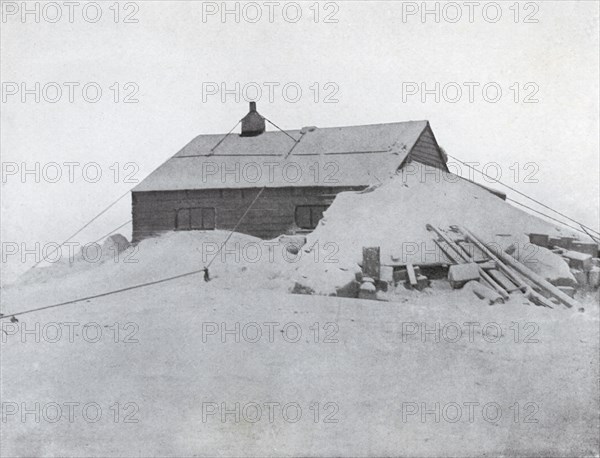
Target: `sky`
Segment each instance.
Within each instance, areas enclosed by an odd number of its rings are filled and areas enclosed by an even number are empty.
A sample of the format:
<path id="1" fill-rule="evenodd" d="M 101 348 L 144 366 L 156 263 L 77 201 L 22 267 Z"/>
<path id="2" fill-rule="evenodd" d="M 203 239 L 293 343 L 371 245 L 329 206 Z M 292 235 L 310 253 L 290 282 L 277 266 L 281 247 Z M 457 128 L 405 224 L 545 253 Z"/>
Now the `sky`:
<path id="1" fill-rule="evenodd" d="M 370 124 L 428 119 L 440 145 L 451 155 L 479 166 L 509 185 L 594 228 L 599 228 L 599 3 L 594 1 L 482 2 L 472 8 L 465 2 L 270 2 L 210 2 L 190 1 L 82 2 L 74 8 L 63 2 L 1 2 L 0 40 L 2 89 L 0 135 L 2 168 L 1 225 L 3 279 L 23 271 L 35 262 L 34 255 L 20 256 L 28 251 L 63 241 L 199 134 L 227 133 L 248 110 L 248 100 L 257 98 L 258 111 L 284 129 Z M 131 218 L 131 203 L 128 195 L 74 239 L 82 244 L 94 241 Z M 129 238 L 131 225 L 119 230 Z M 509 191 L 514 200 L 526 200 Z"/>

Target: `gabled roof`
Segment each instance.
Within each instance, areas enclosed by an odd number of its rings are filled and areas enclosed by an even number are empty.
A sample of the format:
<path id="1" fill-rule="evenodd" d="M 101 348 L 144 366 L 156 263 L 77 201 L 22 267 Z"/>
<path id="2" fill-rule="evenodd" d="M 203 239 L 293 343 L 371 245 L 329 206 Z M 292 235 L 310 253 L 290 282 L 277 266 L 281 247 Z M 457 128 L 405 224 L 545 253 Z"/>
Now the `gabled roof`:
<path id="1" fill-rule="evenodd" d="M 230 134 L 218 145 L 225 135 L 201 135 L 196 137 L 180 151 L 163 164 L 133 189 L 134 192 L 180 190 L 236 188 L 320 186 L 367 186 L 394 174 L 406 158 L 423 132 L 429 125 L 427 121 L 410 121 L 397 123 L 329 128 L 305 128 L 301 130 L 279 131 L 270 131 L 254 137 L 242 137 L 237 134 Z"/>

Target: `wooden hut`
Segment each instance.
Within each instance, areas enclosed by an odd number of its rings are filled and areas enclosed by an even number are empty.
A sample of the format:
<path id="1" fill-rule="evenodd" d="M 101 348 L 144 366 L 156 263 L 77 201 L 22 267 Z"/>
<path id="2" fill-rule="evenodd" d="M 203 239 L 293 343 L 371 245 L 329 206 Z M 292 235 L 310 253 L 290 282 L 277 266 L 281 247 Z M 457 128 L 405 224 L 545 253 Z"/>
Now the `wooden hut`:
<path id="1" fill-rule="evenodd" d="M 263 238 L 272 238 L 281 234 L 312 230 L 316 225 L 338 192 L 363 189 L 385 179 L 413 160 L 446 171 L 446 160 L 427 121 L 414 121 L 382 124 L 328 128 L 306 127 L 299 130 L 279 131 L 266 131 L 264 120 L 251 102 L 250 111 L 243 119 L 241 132 L 228 135 L 199 135 L 141 182 L 132 192 L 133 241 L 137 241 L 166 231 L 230 229 Z"/>

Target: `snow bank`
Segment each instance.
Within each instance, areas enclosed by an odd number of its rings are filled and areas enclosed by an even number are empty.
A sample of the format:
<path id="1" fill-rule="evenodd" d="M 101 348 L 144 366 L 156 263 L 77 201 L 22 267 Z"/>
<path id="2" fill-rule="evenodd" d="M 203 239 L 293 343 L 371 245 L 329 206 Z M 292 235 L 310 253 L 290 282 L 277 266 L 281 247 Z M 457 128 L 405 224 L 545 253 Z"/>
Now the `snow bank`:
<path id="1" fill-rule="evenodd" d="M 437 237 L 426 229 L 427 224 L 443 228 L 453 225 L 465 226 L 495 249 L 505 249 L 515 244 L 523 246 L 529 242 L 527 234 L 531 232 L 541 232 L 558 236 L 564 234 L 561 229 L 514 207 L 482 187 L 451 174 L 432 174 L 430 169 L 415 163 L 400 172 L 394 177 L 376 186 L 360 192 L 345 192 L 338 195 L 315 230 L 308 236 L 304 251 L 308 256 L 301 263 L 295 278 L 301 290 L 330 295 L 349 288 L 360 269 L 363 247 L 372 246 L 381 247 L 381 264 L 432 264 L 449 262 L 432 240 Z M 537 267 L 550 279 L 569 277 L 570 273 L 560 266 L 552 253 L 545 253 Z M 329 245 L 334 246 L 336 251 L 335 264 L 308 262 L 314 246 L 320 247 Z"/>
<path id="2" fill-rule="evenodd" d="M 361 192 L 345 192 L 338 195 L 313 233 L 307 237 L 307 245 L 333 243 L 339 248 L 339 259 L 344 265 L 361 263 L 363 246 L 381 246 L 381 263 L 388 263 L 393 259 L 402 263 L 424 264 L 439 261 L 439 254 L 433 241 L 433 234 L 427 231 L 426 224 L 445 228 L 451 225 L 460 225 L 469 229 L 487 243 L 494 242 L 506 247 L 513 243 L 526 243 L 528 239 L 526 234 L 532 232 L 548 233 L 554 236 L 565 234 L 561 229 L 514 207 L 480 186 L 451 174 L 431 174 L 431 170 L 418 164 L 414 164 L 378 186 Z"/>
<path id="3" fill-rule="evenodd" d="M 293 292 L 300 293 L 306 293 L 347 297 L 357 297 L 359 284 L 356 280 L 356 275 L 362 271 L 358 264 L 349 262 L 333 262 L 329 263 L 321 262 L 316 262 L 310 258 L 310 253 L 305 252 L 305 256 L 298 268 L 294 277 L 295 286 Z"/>
<path id="4" fill-rule="evenodd" d="M 288 292 L 293 284 L 292 277 L 298 264 L 298 255 L 292 255 L 287 250 L 286 244 L 277 240 L 267 241 L 235 232 L 228 238 L 229 231 L 182 231 L 167 233 L 159 237 L 146 239 L 120 252 L 110 248 L 110 256 L 89 254 L 87 258 L 80 253 L 71 260 L 66 259 L 46 267 L 39 267 L 31 270 L 14 283 L 3 289 L 2 305 L 12 312 L 21 309 L 31 308 L 31 304 L 63 301 L 92 295 L 175 276 L 198 270 L 211 263 L 209 270 L 211 279 L 209 283 L 204 282 L 202 272 L 197 275 L 198 288 L 254 290 L 267 289 Z M 226 239 L 227 243 L 222 251 L 218 250 Z"/>
<path id="5" fill-rule="evenodd" d="M 570 270 L 568 263 L 560 256 L 546 248 L 535 245 L 528 244 L 524 245 L 513 245 L 506 250 L 510 254 L 535 273 L 539 275 L 551 283 L 556 285 L 577 287 L 578 283 Z"/>

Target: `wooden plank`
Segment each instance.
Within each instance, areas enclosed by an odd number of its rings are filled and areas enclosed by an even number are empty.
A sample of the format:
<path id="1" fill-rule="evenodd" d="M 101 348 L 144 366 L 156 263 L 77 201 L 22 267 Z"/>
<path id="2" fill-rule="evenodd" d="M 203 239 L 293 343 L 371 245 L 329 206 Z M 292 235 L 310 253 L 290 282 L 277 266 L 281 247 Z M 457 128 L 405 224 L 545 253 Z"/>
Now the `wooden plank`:
<path id="1" fill-rule="evenodd" d="M 487 254 L 495 260 L 505 273 L 507 273 L 523 291 L 526 296 L 535 302 L 550 308 L 553 308 L 550 302 L 545 298 L 536 292 L 530 287 L 524 283 L 522 279 L 518 274 L 526 275 L 517 268 L 517 273 L 507 265 L 508 263 L 511 267 L 515 267 L 509 262 L 504 264 L 505 258 L 502 253 L 498 253 L 498 257 L 493 253 L 473 234 L 465 228 L 458 229 L 465 234 L 469 240 L 476 244 Z M 510 255 L 506 255 L 507 258 Z"/>
<path id="2" fill-rule="evenodd" d="M 504 303 L 504 299 L 495 291 L 478 282 L 469 282 L 465 287 L 471 288 L 474 294 L 481 299 L 487 300 L 489 304 Z"/>
<path id="3" fill-rule="evenodd" d="M 528 278 L 553 297 L 554 297 L 560 301 L 566 306 L 570 308 L 572 307 L 579 308 L 580 304 L 541 277 L 536 274 L 513 257 L 505 253 L 499 253 L 499 257 L 505 262 L 510 265 L 521 274 Z"/>
<path id="4" fill-rule="evenodd" d="M 487 271 L 493 270 L 497 270 L 497 266 L 498 267 L 496 262 L 492 260 L 487 260 L 484 262 L 478 262 L 478 263 L 481 267 Z"/>
<path id="5" fill-rule="evenodd" d="M 443 244 L 443 243 L 439 241 L 434 239 L 434 243 L 438 246 L 446 258 L 447 257 L 450 261 L 452 263 L 457 264 L 461 263 L 460 258 L 457 257 L 456 254 L 453 255 L 451 250 L 449 249 L 447 244 Z"/>
<path id="6" fill-rule="evenodd" d="M 435 231 L 437 235 L 441 237 L 464 261 L 469 262 L 473 262 L 473 259 L 459 246 L 453 242 L 440 230 L 428 224 L 427 223 L 426 229 Z M 479 267 L 480 275 L 485 281 L 505 299 L 509 298 L 508 292 L 500 285 L 494 281 L 480 265 Z"/>
<path id="7" fill-rule="evenodd" d="M 491 269 L 487 271 L 490 276 L 510 293 L 511 292 L 519 290 L 518 285 L 514 284 L 509 278 L 500 271 L 496 269 Z"/>
<path id="8" fill-rule="evenodd" d="M 514 270 L 510 268 L 504 263 L 481 242 L 472 235 L 469 231 L 464 228 L 460 228 L 457 226 L 453 226 L 465 234 L 466 238 L 476 244 L 484 253 L 497 263 L 498 266 L 508 277 L 512 281 L 522 289 L 524 290 L 529 288 L 522 279 Z"/>
<path id="9" fill-rule="evenodd" d="M 409 279 L 409 282 L 413 288 L 417 286 L 417 280 L 413 264 L 412 263 L 408 263 L 406 267 Z"/>
<path id="10" fill-rule="evenodd" d="M 363 264 L 362 269 L 365 276 L 370 277 L 376 280 L 380 278 L 380 247 L 363 247 Z"/>
<path id="11" fill-rule="evenodd" d="M 467 241 L 461 241 L 456 243 L 470 255 L 474 262 L 483 262 L 491 259 L 483 253 L 476 245 Z"/>
<path id="12" fill-rule="evenodd" d="M 427 223 L 426 227 L 428 231 L 434 231 L 438 237 L 442 238 L 443 243 L 444 241 L 448 248 L 445 252 L 448 255 L 453 259 L 456 264 L 461 263 L 467 261 L 464 257 L 460 250 L 458 250 L 450 240 L 440 231 L 431 225 Z M 443 249 L 439 244 L 438 242 L 438 246 Z"/>

